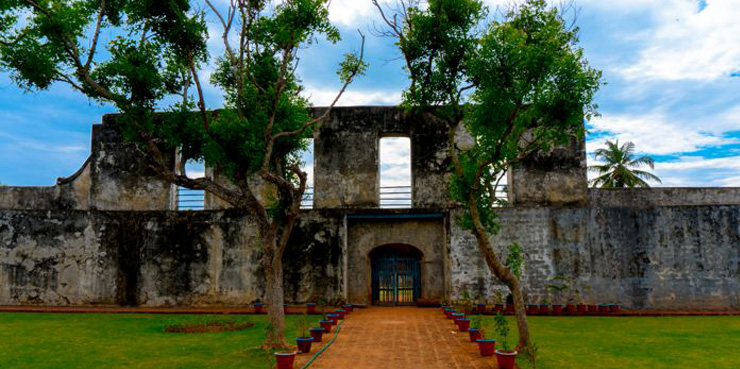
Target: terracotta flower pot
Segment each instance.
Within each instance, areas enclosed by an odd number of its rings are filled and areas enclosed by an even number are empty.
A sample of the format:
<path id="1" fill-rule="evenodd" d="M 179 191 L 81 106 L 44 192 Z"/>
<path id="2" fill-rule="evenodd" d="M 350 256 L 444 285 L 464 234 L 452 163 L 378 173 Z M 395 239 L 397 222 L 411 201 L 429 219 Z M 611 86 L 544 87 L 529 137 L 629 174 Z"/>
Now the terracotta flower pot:
<path id="1" fill-rule="evenodd" d="M 577 311 L 576 305 L 571 303 L 568 303 L 566 307 L 566 311 L 570 314 L 575 314 Z"/>
<path id="2" fill-rule="evenodd" d="M 311 344 L 313 340 L 313 337 L 296 337 L 298 349 L 301 353 L 309 353 L 311 348 Z"/>
<path id="3" fill-rule="evenodd" d="M 481 339 L 483 338 L 481 333 L 479 329 L 475 328 L 469 328 L 468 331 L 470 339 L 470 342 L 475 343 L 477 339 Z"/>
<path id="4" fill-rule="evenodd" d="M 616 304 L 612 304 L 608 307 L 610 307 L 610 311 L 613 313 L 617 313 L 621 311 L 620 305 Z"/>
<path id="5" fill-rule="evenodd" d="M 594 313 L 598 312 L 598 306 L 594 304 L 589 304 L 588 307 L 588 312 L 590 313 Z"/>
<path id="6" fill-rule="evenodd" d="M 306 313 L 309 314 L 315 314 L 316 304 L 314 303 L 306 303 Z"/>
<path id="7" fill-rule="evenodd" d="M 468 319 L 458 319 L 458 328 L 460 332 L 467 332 L 470 325 L 470 320 Z"/>
<path id="8" fill-rule="evenodd" d="M 309 329 L 311 337 L 313 338 L 313 342 L 321 343 L 322 341 L 322 337 L 326 329 L 322 328 L 311 328 Z"/>
<path id="9" fill-rule="evenodd" d="M 493 356 L 495 351 L 495 340 L 493 339 L 477 339 L 476 342 L 478 343 L 479 349 L 481 356 Z"/>
<path id="10" fill-rule="evenodd" d="M 484 313 L 486 309 L 486 304 L 484 303 L 480 303 L 476 304 L 476 311 L 479 313 Z"/>
<path id="11" fill-rule="evenodd" d="M 597 306 L 600 313 L 608 313 L 610 312 L 609 305 L 607 304 L 601 304 Z"/>
<path id="12" fill-rule="evenodd" d="M 498 367 L 500 369 L 514 369 L 516 357 L 518 353 L 516 351 L 508 352 L 503 352 L 496 350 L 496 355 Z"/>
<path id="13" fill-rule="evenodd" d="M 325 329 L 324 330 L 326 334 L 327 332 L 327 334 L 331 332 L 331 328 L 334 324 L 333 325 L 333 320 L 321 320 L 319 321 L 321 328 Z"/>
<path id="14" fill-rule="evenodd" d="M 553 313 L 558 314 L 562 313 L 562 305 L 558 304 L 553 304 L 552 307 Z"/>
<path id="15" fill-rule="evenodd" d="M 295 352 L 291 353 L 275 353 L 275 355 L 277 363 L 277 368 L 280 369 L 293 369 L 293 366 L 295 358 Z"/>
<path id="16" fill-rule="evenodd" d="M 583 304 L 578 304 L 577 307 L 577 312 L 580 313 L 586 313 L 587 311 L 587 305 Z"/>
<path id="17" fill-rule="evenodd" d="M 264 312 L 263 307 L 264 309 L 264 304 L 262 303 L 255 303 L 254 305 L 254 309 L 255 313 L 260 314 Z"/>

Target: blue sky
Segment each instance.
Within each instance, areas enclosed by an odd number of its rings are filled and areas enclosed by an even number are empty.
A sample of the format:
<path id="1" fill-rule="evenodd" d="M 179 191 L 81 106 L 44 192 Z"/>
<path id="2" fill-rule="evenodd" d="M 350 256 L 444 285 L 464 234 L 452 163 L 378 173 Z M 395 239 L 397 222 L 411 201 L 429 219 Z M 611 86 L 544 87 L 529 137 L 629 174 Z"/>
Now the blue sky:
<path id="1" fill-rule="evenodd" d="M 589 122 L 588 151 L 592 152 L 608 139 L 634 142 L 640 152 L 652 155 L 657 159 L 656 172 L 666 186 L 740 186 L 740 23 L 735 20 L 740 11 L 740 0 L 580 0 L 577 23 L 581 30 L 581 45 L 590 64 L 603 71 L 606 83 L 596 97 L 602 116 Z M 7 74 L 0 75 L 0 182 L 11 185 L 52 185 L 57 177 L 70 175 L 82 164 L 89 153 L 91 125 L 100 121 L 101 115 L 115 111 L 111 107 L 99 105 L 61 85 L 36 93 L 24 93 L 14 85 Z M 334 97 L 339 84 L 335 71 L 342 54 L 359 48 L 358 28 L 367 35 L 365 55 L 371 66 L 367 74 L 351 86 L 339 105 L 388 105 L 398 103 L 407 81 L 391 39 L 373 37 L 370 31 L 377 16 L 369 0 L 333 0 L 330 10 L 332 19 L 342 32 L 344 41 L 334 46 L 322 40 L 316 47 L 305 50 L 301 58 L 299 73 L 306 87 L 306 95 L 318 106 L 326 104 Z M 404 145 L 387 144 L 385 149 L 390 161 L 385 170 L 403 174 Z M 213 57 L 222 53 L 219 26 L 213 21 L 209 44 Z M 220 91 L 208 86 L 206 92 L 209 108 L 217 108 L 221 102 Z M 487 4 L 493 7 L 511 2 L 507 0 L 487 0 Z M 209 77 L 210 69 L 201 72 L 203 78 Z"/>

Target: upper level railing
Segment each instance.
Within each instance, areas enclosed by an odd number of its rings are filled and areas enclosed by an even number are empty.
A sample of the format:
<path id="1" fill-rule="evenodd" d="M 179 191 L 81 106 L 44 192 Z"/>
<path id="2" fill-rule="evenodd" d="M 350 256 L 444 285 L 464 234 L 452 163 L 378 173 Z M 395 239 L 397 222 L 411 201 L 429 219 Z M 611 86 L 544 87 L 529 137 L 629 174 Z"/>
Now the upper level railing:
<path id="1" fill-rule="evenodd" d="M 205 194 L 203 190 L 194 190 L 181 187 L 177 187 L 177 210 L 203 210 L 205 203 Z"/>
<path id="2" fill-rule="evenodd" d="M 411 186 L 385 186 L 380 188 L 380 208 L 412 208 L 412 190 Z"/>
<path id="3" fill-rule="evenodd" d="M 306 188 L 303 195 L 300 207 L 302 209 L 312 209 L 314 204 L 314 188 L 312 187 L 306 187 Z"/>

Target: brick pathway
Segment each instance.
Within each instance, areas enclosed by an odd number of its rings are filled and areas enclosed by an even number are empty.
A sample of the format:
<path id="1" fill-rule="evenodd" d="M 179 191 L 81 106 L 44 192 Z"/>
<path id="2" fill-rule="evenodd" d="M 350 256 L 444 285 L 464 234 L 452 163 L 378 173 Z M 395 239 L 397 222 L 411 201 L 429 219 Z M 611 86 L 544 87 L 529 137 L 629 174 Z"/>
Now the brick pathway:
<path id="1" fill-rule="evenodd" d="M 373 307 L 365 309 L 356 309 L 343 324 L 341 332 L 332 346 L 327 349 L 309 368 L 314 369 L 362 368 L 405 369 L 496 368 L 494 356 L 485 358 L 479 355 L 477 344 L 470 343 L 467 333 L 459 333 L 450 320 L 446 320 L 438 308 L 395 307 Z"/>

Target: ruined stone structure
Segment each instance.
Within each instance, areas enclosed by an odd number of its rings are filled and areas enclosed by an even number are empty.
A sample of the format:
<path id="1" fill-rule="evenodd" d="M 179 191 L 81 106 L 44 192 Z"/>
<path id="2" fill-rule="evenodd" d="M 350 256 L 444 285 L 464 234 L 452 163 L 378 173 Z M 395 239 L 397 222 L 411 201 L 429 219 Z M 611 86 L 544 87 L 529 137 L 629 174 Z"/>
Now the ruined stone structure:
<path id="1" fill-rule="evenodd" d="M 93 127 L 91 156 L 77 173 L 52 187 L 0 187 L 0 304 L 88 305 L 97 304 L 150 305 L 240 305 L 260 300 L 264 289 L 255 229 L 248 215 L 236 211 L 207 196 L 204 211 L 176 211 L 177 191 L 150 172 L 130 144 L 125 144 L 115 128 L 113 116 L 105 116 L 102 124 Z M 480 257 L 474 237 L 458 225 L 459 210 L 447 196 L 447 136 L 444 127 L 425 116 L 410 116 L 393 107 L 336 108 L 315 134 L 315 199 L 313 208 L 304 211 L 285 255 L 286 300 L 293 303 L 340 299 L 360 303 L 383 302 L 389 262 L 405 267 L 407 282 L 395 282 L 404 295 L 401 300 L 454 298 L 464 286 L 481 297 L 491 297 L 493 290 L 501 288 Z M 509 206 L 501 208 L 502 232 L 492 238 L 502 251 L 514 240 L 523 246 L 526 258 L 523 277 L 529 301 L 542 301 L 548 296 L 545 287 L 555 275 L 565 275 L 592 287 L 583 298 L 595 302 L 614 302 L 636 308 L 740 308 L 740 188 L 672 188 L 607 190 L 587 188 L 584 141 L 574 139 L 571 145 L 539 155 L 513 171 L 509 177 Z M 379 207 L 379 139 L 385 136 L 405 136 L 411 139 L 412 207 L 408 209 L 383 209 Z"/>

